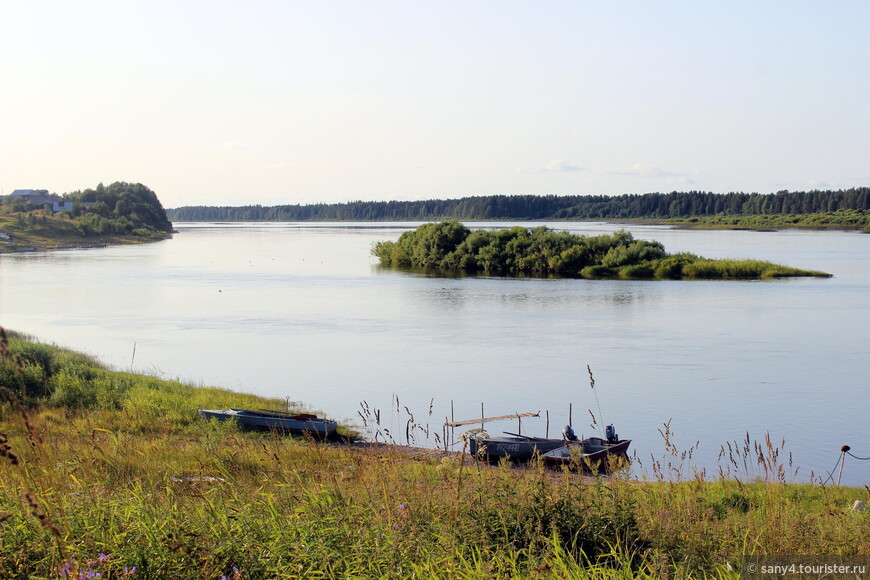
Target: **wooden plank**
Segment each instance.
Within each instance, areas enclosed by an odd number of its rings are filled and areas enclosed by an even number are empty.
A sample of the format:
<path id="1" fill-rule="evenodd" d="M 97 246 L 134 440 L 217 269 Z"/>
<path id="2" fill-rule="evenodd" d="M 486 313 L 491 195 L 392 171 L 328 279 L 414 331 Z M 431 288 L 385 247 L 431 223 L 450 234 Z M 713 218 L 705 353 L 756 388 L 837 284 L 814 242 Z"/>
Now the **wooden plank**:
<path id="1" fill-rule="evenodd" d="M 536 412 L 519 413 L 493 417 L 472 419 L 460 421 L 453 421 L 445 423 L 446 426 L 452 427 L 488 422 L 498 420 L 511 419 L 523 417 L 540 417 L 540 411 Z"/>

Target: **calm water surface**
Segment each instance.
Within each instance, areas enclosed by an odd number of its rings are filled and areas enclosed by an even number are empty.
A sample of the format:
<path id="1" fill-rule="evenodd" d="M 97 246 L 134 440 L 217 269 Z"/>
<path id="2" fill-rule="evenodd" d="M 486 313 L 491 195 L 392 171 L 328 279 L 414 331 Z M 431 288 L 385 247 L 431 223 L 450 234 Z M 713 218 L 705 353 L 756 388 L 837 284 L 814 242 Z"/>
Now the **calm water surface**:
<path id="1" fill-rule="evenodd" d="M 178 224 L 173 240 L 139 246 L 0 256 L 0 325 L 92 354 L 113 367 L 300 401 L 335 418 L 356 421 L 362 400 L 382 411 L 382 425 L 404 435 L 407 405 L 419 422 L 439 432 L 446 416 L 464 419 L 487 415 L 549 410 L 551 436 L 568 422 L 569 403 L 573 404 L 573 424 L 578 433 L 593 434 L 589 408 L 633 442 L 644 472 L 653 457 L 663 457 L 661 426 L 670 419 L 675 441 L 682 450 L 699 442 L 698 450 L 685 465 L 715 473 L 720 445 L 746 437 L 761 441 L 768 432 L 777 444 L 784 438 L 800 480 L 831 471 L 845 443 L 858 455 L 870 457 L 870 396 L 867 389 L 870 348 L 870 236 L 843 232 L 756 232 L 672 230 L 654 226 L 626 226 L 637 238 L 661 240 L 669 252 L 686 251 L 709 257 L 756 258 L 835 274 L 832 279 L 798 279 L 758 282 L 659 282 L 430 277 L 380 269 L 368 251 L 374 242 L 394 238 L 418 224 Z M 842 479 L 853 486 L 870 482 L 870 463 L 848 458 Z M 583 234 L 607 233 L 624 225 L 559 222 L 550 226 Z M 547 422 L 543 418 L 523 420 L 523 432 L 544 436 Z M 513 421 L 487 425 L 491 434 L 518 429 Z M 593 370 L 597 388 L 590 390 L 586 364 Z"/>

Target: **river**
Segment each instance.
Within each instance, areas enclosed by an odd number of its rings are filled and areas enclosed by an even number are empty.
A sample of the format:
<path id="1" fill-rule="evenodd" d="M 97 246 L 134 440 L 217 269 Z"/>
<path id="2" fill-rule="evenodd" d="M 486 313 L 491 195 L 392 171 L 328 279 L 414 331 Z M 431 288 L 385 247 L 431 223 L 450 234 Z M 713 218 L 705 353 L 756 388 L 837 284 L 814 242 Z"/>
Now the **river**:
<path id="1" fill-rule="evenodd" d="M 789 230 L 774 232 L 680 230 L 657 226 L 558 221 L 550 227 L 593 236 L 625 228 L 639 238 L 661 241 L 669 252 L 688 251 L 707 257 L 752 258 L 832 273 L 834 277 L 761 281 L 598 281 L 563 279 L 479 277 L 441 278 L 381 269 L 369 252 L 373 242 L 395 238 L 418 224 L 360 223 L 223 224 L 177 223 L 174 239 L 145 245 L 0 255 L 0 325 L 88 353 L 115 368 L 298 401 L 338 419 L 359 423 L 361 403 L 381 410 L 381 426 L 404 443 L 409 410 L 418 425 L 416 443 L 432 445 L 446 418 L 467 419 L 508 413 L 541 411 L 541 417 L 486 425 L 489 432 L 516 431 L 542 436 L 558 434 L 570 418 L 578 434 L 593 435 L 601 424 L 614 424 L 621 437 L 633 439 L 638 477 L 653 477 L 652 459 L 681 465 L 685 476 L 703 469 L 709 479 L 726 467 L 746 478 L 764 474 L 754 461 L 738 468 L 717 456 L 728 442 L 763 441 L 768 433 L 775 447 L 786 446 L 779 459 L 793 480 L 827 479 L 846 443 L 860 456 L 870 456 L 868 376 L 870 345 L 870 236 L 854 232 Z M 870 462 L 847 457 L 842 482 L 857 486 L 870 482 Z M 666 454 L 660 431 L 668 420 L 676 449 L 698 448 L 683 461 Z M 511 224 L 484 223 L 470 227 L 498 227 Z M 595 389 L 591 389 L 587 367 L 594 373 Z M 600 425 L 593 428 L 590 410 Z"/>

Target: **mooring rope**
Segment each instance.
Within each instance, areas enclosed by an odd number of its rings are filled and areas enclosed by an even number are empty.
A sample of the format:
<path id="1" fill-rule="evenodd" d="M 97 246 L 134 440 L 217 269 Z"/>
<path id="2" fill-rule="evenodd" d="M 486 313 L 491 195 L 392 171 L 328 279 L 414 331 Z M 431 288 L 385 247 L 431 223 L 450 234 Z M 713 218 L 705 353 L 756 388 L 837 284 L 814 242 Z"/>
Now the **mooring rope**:
<path id="1" fill-rule="evenodd" d="M 841 448 L 841 452 L 838 458 L 837 462 L 833 468 L 829 473 L 828 478 L 822 482 L 822 485 L 825 485 L 828 481 L 832 481 L 833 477 L 833 473 L 836 471 L 838 466 L 840 466 L 841 460 L 844 464 L 844 461 L 846 454 L 858 460 L 870 460 L 870 457 L 859 457 L 850 452 L 851 448 L 847 445 L 843 445 Z M 839 478 L 838 483 L 839 485 Z"/>
<path id="2" fill-rule="evenodd" d="M 829 475 L 827 479 L 823 482 L 822 481 L 822 485 L 824 485 L 833 479 L 833 474 L 836 470 L 844 456 L 844 454 L 840 452 L 837 462 L 833 468 L 829 471 Z"/>

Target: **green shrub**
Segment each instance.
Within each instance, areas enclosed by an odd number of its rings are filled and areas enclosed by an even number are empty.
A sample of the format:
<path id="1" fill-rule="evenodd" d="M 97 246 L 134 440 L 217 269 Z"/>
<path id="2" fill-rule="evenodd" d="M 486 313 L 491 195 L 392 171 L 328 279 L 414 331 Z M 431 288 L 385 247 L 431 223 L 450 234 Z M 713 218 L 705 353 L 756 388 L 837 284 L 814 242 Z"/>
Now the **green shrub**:
<path id="1" fill-rule="evenodd" d="M 625 279 L 650 279 L 655 276 L 655 272 L 649 263 L 644 263 L 642 264 L 637 264 L 624 266 L 618 269 L 618 273 L 619 277 Z"/>
<path id="2" fill-rule="evenodd" d="M 614 277 L 617 274 L 612 269 L 602 265 L 595 265 L 593 266 L 587 266 L 580 271 L 580 275 L 584 278 L 589 279 L 597 279 Z"/>
<path id="3" fill-rule="evenodd" d="M 372 252 L 383 266 L 412 268 L 435 269 L 445 272 L 481 272 L 504 275 L 518 275 L 523 274 L 577 276 L 594 279 L 618 276 L 627 279 L 742 278 L 824 275 L 755 261 L 704 260 L 690 254 L 668 255 L 660 242 L 635 240 L 630 233 L 623 231 L 590 237 L 552 231 L 544 226 L 532 229 L 516 226 L 496 231 L 478 230 L 473 232 L 456 221 L 422 224 L 415 230 L 402 233 L 396 242 L 382 241 L 373 245 Z"/>

